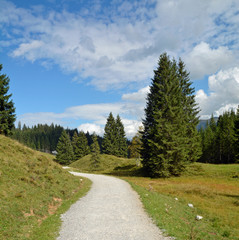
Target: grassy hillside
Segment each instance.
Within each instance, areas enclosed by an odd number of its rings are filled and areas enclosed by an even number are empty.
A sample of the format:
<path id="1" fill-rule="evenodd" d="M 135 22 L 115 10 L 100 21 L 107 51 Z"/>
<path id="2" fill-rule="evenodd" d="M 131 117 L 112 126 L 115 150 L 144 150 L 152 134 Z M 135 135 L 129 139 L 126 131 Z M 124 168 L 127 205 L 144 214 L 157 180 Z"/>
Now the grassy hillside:
<path id="1" fill-rule="evenodd" d="M 123 171 L 125 174 L 127 170 L 131 170 L 131 171 L 136 168 L 136 161 L 137 160 L 133 159 L 122 158 L 110 155 L 105 154 L 101 154 L 100 157 L 99 167 L 95 168 L 92 166 L 91 159 L 91 155 L 88 155 L 74 162 L 69 166 L 75 168 L 76 168 L 80 171 L 89 172 L 101 172 L 105 173 L 118 172 Z"/>
<path id="2" fill-rule="evenodd" d="M 85 193 L 89 188 L 89 182 L 85 179 L 82 183 L 79 178 L 73 176 L 53 161 L 53 157 L 50 155 L 34 151 L 5 136 L 0 135 L 0 239 L 54 239 L 56 233 L 52 232 L 52 229 L 46 228 L 43 223 L 48 221 L 49 217 L 54 215 L 64 204 L 66 208 L 67 202 L 71 201 L 74 196 L 79 196 Z M 56 231 L 60 224 L 59 215 L 58 220 L 54 220 L 54 230 Z M 44 235 L 40 227 L 44 225 Z M 37 230 L 37 237 L 32 237 Z M 51 227 L 51 221 L 47 224 Z M 41 236 L 42 233 L 45 237 Z"/>
<path id="3" fill-rule="evenodd" d="M 126 177 L 125 179 L 129 181 L 133 187 L 140 195 L 146 209 L 160 228 L 165 230 L 168 234 L 182 240 L 189 239 L 213 240 L 217 239 L 239 239 L 239 164 L 231 165 L 215 165 L 195 163 L 189 167 L 182 177 L 163 179 L 154 179 L 139 177 Z M 204 217 L 199 221 L 195 220 L 196 214 Z M 188 207 L 188 203 L 194 204 L 194 208 Z"/>

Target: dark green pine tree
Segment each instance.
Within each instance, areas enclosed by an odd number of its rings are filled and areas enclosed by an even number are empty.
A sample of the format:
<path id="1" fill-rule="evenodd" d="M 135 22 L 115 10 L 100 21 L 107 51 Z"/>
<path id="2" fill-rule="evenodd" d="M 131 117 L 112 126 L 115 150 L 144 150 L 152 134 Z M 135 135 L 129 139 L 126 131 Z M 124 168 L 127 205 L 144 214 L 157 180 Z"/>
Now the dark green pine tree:
<path id="1" fill-rule="evenodd" d="M 103 153 L 111 155 L 113 155 L 117 156 L 118 154 L 117 140 L 116 137 L 117 136 L 116 123 L 112 113 L 110 113 L 107 119 L 107 121 L 104 129 L 104 133 L 102 145 L 102 149 Z"/>
<path id="2" fill-rule="evenodd" d="M 217 124 L 218 129 L 217 134 L 216 140 L 217 150 L 216 162 L 214 163 L 224 163 L 226 164 L 235 162 L 235 145 L 234 147 L 235 141 L 235 127 L 234 125 L 236 117 L 235 113 L 232 111 L 230 112 L 226 112 L 222 115 L 219 118 Z"/>
<path id="3" fill-rule="evenodd" d="M 119 115 L 117 115 L 116 122 L 116 128 L 117 136 L 116 134 L 117 143 L 118 147 L 117 156 L 122 157 L 127 157 L 128 153 L 127 144 L 127 140 L 124 128 L 124 126 Z"/>
<path id="4" fill-rule="evenodd" d="M 182 120 L 183 120 L 182 124 L 184 128 L 184 139 L 186 147 L 186 155 L 187 159 L 184 159 L 189 162 L 194 162 L 198 160 L 202 153 L 201 140 L 197 127 L 199 122 L 199 118 L 198 114 L 200 110 L 195 100 L 195 89 L 191 86 L 192 82 L 190 81 L 189 74 L 185 69 L 185 65 L 181 59 L 179 59 L 178 66 L 178 75 L 181 92 L 182 96 L 181 103 L 183 110 L 183 116 Z"/>
<path id="5" fill-rule="evenodd" d="M 69 135 L 67 134 L 65 130 L 63 130 L 60 138 L 59 139 L 56 150 L 57 151 L 56 158 L 56 162 L 61 163 L 59 164 L 67 165 L 71 163 L 73 161 L 74 157 L 73 149 Z"/>
<path id="6" fill-rule="evenodd" d="M 0 74 L 0 134 L 3 134 L 7 136 L 11 134 L 11 131 L 14 127 L 14 123 L 16 119 L 14 104 L 12 100 L 10 100 L 12 94 L 8 94 L 9 87 L 9 83 L 10 79 L 4 74 Z M 0 64 L 0 73 L 2 69 L 2 64 Z"/>
<path id="7" fill-rule="evenodd" d="M 92 138 L 93 142 L 91 145 L 91 163 L 93 167 L 93 168 L 97 168 L 99 167 L 100 159 L 100 149 L 98 141 L 96 134 L 93 134 Z"/>
<path id="8" fill-rule="evenodd" d="M 202 154 L 200 160 L 201 162 L 210 163 L 215 163 L 216 153 L 217 152 L 216 148 L 216 144 L 217 128 L 213 115 L 209 121 L 209 124 L 208 121 L 205 129 L 200 131 L 201 135 L 202 149 Z"/>
<path id="9" fill-rule="evenodd" d="M 186 163 L 190 158 L 190 147 L 188 137 L 186 136 L 190 131 L 194 131 L 193 127 L 189 125 L 189 120 L 191 123 L 194 119 L 195 115 L 190 112 L 195 103 L 193 103 L 193 98 L 189 98 L 192 90 L 188 89 L 190 85 L 187 78 L 188 76 L 184 70 L 184 66 L 179 66 L 182 64 L 181 59 L 178 65 L 175 60 L 171 61 L 168 55 L 165 53 L 160 56 L 157 70 L 154 71 L 154 76 L 147 99 L 147 105 L 145 111 L 145 119 L 143 120 L 144 130 L 142 136 L 142 149 L 141 153 L 143 158 L 142 164 L 147 174 L 152 177 L 167 177 L 171 175 L 179 175 L 184 170 Z"/>
<path id="10" fill-rule="evenodd" d="M 79 134 L 75 131 L 72 139 L 72 143 L 74 154 L 74 160 L 77 160 L 89 154 L 90 153 L 90 149 L 88 145 L 88 141 L 83 131 L 79 132 Z"/>

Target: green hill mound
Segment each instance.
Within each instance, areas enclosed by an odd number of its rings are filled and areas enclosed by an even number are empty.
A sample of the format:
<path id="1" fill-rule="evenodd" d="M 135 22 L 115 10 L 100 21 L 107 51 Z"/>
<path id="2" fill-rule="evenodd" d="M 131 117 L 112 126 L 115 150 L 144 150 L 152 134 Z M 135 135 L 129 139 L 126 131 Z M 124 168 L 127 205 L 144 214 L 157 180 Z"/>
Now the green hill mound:
<path id="1" fill-rule="evenodd" d="M 45 219 L 56 212 L 58 207 L 73 197 L 73 195 L 81 189 L 84 184 L 80 182 L 80 179 L 70 174 L 59 165 L 53 161 L 53 156 L 45 153 L 34 151 L 7 137 L 0 135 L 0 239 L 32 239 L 32 235 L 36 228 L 40 226 Z M 39 239 L 45 239 L 40 237 Z M 49 237 L 48 239 L 53 239 Z"/>
<path id="2" fill-rule="evenodd" d="M 91 172 L 92 171 L 97 171 L 101 172 L 108 173 L 112 172 L 113 173 L 121 171 L 132 170 L 137 168 L 135 159 L 130 159 L 117 157 L 112 155 L 102 154 L 100 156 L 99 165 L 96 169 L 92 164 L 91 160 L 91 156 L 90 154 L 74 162 L 69 166 L 75 168 L 76 168 L 81 171 Z"/>

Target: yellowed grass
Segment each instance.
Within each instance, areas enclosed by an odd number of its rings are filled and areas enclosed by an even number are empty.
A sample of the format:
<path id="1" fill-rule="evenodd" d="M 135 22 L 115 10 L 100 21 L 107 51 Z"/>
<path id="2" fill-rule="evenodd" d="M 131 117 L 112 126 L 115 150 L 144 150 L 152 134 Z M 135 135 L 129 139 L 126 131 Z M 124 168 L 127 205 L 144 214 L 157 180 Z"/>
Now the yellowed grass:
<path id="1" fill-rule="evenodd" d="M 239 179 L 235 177 L 239 169 L 239 165 L 226 166 L 223 172 L 223 166 L 209 165 L 202 165 L 205 171 L 197 176 L 183 176 L 178 178 L 160 179 L 154 179 L 138 177 L 128 177 L 127 180 L 150 191 L 157 192 L 166 195 L 179 198 L 187 203 L 192 203 L 195 207 L 199 209 L 212 219 L 215 218 L 219 219 L 220 223 L 232 229 L 239 235 Z M 218 166 L 220 171 L 215 171 Z"/>

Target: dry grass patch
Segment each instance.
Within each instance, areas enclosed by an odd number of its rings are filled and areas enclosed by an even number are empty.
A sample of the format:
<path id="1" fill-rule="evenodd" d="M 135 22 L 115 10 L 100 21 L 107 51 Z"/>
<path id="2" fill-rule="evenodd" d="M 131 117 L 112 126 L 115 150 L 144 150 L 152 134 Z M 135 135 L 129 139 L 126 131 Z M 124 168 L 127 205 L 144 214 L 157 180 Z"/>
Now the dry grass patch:
<path id="1" fill-rule="evenodd" d="M 172 199 L 178 198 L 186 207 L 187 203 L 191 203 L 195 206 L 195 210 L 204 216 L 203 221 L 208 223 L 208 229 L 204 225 L 205 231 L 204 229 L 205 234 L 203 238 L 198 235 L 198 233 L 192 238 L 189 232 L 187 233 L 187 237 L 183 238 L 178 232 L 180 229 L 175 232 L 180 236 L 178 239 L 239 239 L 239 179 L 236 177 L 239 172 L 239 165 L 217 165 L 199 164 L 197 163 L 188 168 L 188 170 L 182 177 L 165 179 L 155 179 L 135 177 L 124 178 L 136 186 L 140 186 L 148 192 L 161 195 L 162 196 L 167 196 Z M 186 223 L 192 220 L 185 218 L 180 219 Z M 195 233 L 196 229 L 194 225 L 192 227 Z M 188 211 L 187 206 L 183 211 Z M 197 170 L 195 175 L 195 169 Z"/>

